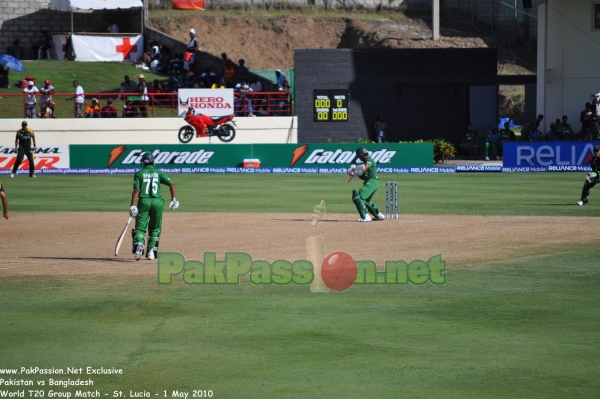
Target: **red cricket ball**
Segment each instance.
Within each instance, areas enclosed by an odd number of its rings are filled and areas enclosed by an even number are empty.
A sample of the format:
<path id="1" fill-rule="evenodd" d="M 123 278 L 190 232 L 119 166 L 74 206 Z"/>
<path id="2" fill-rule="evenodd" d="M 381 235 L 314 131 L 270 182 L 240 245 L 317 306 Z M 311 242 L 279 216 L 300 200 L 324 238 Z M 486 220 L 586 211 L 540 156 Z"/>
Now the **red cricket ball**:
<path id="1" fill-rule="evenodd" d="M 357 272 L 356 264 L 352 256 L 347 253 L 338 251 L 330 254 L 323 261 L 321 268 L 321 275 L 324 282 L 329 289 L 336 291 L 343 291 L 351 287 L 356 280 Z"/>

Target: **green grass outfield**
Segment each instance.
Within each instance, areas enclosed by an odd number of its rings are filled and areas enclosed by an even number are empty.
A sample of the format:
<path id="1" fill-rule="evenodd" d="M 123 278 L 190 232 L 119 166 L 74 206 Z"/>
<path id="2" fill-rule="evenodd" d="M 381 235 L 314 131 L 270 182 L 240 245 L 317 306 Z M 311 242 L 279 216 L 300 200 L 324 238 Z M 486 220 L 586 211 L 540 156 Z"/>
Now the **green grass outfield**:
<path id="1" fill-rule="evenodd" d="M 449 264 L 447 285 L 356 286 L 342 293 L 310 294 L 306 286 L 254 286 L 245 280 L 240 286 L 157 285 L 155 278 L 18 276 L 0 278 L 0 367 L 112 367 L 124 369 L 123 376 L 92 376 L 94 387 L 82 387 L 111 395 L 115 389 L 128 398 L 131 391 L 144 390 L 171 398 L 174 391 L 212 390 L 216 398 L 593 398 L 600 392 L 600 348 L 598 344 L 600 319 L 600 271 L 597 246 L 578 246 L 557 250 L 551 247 L 531 258 L 516 259 L 507 252 L 505 260 L 476 270 Z M 592 192 L 590 206 L 575 207 L 583 181 L 583 173 L 524 174 L 380 175 L 381 180 L 399 181 L 402 213 L 485 215 L 600 215 L 600 192 Z M 349 191 L 359 183 L 346 186 L 344 176 L 172 175 L 183 211 L 309 212 L 321 198 L 327 201 L 328 212 L 353 212 Z M 40 176 L 36 179 L 1 177 L 10 199 L 11 219 L 23 211 L 127 211 L 131 190 L 131 176 Z M 34 389 L 52 390 L 73 392 L 78 388 L 44 387 L 0 387 L 1 390 Z M 85 376 L 17 376 L 36 380 L 89 378 Z M 349 237 L 360 237 L 359 225 L 349 231 Z M 595 234 L 595 225 L 580 234 Z M 383 204 L 381 191 L 375 199 Z"/>
<path id="2" fill-rule="evenodd" d="M 577 206 L 586 173 L 525 173 L 521 174 L 477 173 L 442 175 L 436 174 L 380 175 L 380 188 L 374 199 L 374 203 L 385 206 L 385 181 L 397 181 L 399 185 L 399 201 L 400 213 L 413 214 L 507 215 L 570 216 L 600 216 L 600 191 L 592 191 L 589 204 L 584 207 Z M 352 213 L 357 211 L 351 201 L 351 190 L 361 188 L 358 179 L 346 185 L 346 175 L 259 175 L 237 174 L 178 174 L 170 176 L 177 188 L 177 198 L 181 204 L 179 212 L 310 212 L 319 201 L 326 200 L 328 213 Z M 9 194 L 11 211 L 128 211 L 131 196 L 132 175 L 85 176 L 71 175 L 38 175 L 37 179 L 29 179 L 25 173 L 11 180 L 7 175 L 0 178 Z M 169 189 L 162 185 L 163 198 L 168 199 Z"/>

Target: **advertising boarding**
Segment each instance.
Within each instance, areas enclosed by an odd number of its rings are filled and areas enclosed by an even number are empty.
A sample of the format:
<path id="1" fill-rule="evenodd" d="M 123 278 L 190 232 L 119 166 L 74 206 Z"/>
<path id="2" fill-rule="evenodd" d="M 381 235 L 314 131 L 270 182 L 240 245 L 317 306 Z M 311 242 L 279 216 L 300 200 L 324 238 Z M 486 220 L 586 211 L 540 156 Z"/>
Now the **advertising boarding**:
<path id="1" fill-rule="evenodd" d="M 67 145 L 48 145 L 46 146 L 38 146 L 33 155 L 36 170 L 45 169 L 62 169 L 70 167 L 69 146 Z M 17 159 L 17 153 L 14 146 L 4 146 L 0 145 L 0 171 L 11 171 Z M 29 162 L 26 155 L 17 169 L 22 170 L 29 170 Z"/>
<path id="2" fill-rule="evenodd" d="M 503 145 L 503 172 L 527 172 L 560 171 L 587 171 L 591 170 L 590 163 L 593 157 L 593 147 L 600 144 L 600 142 L 505 142 Z"/>
<path id="3" fill-rule="evenodd" d="M 234 94 L 233 89 L 179 89 L 178 93 L 179 101 L 179 106 L 178 113 L 180 117 L 185 116 L 189 109 L 194 109 L 195 114 L 202 114 L 210 116 L 224 116 L 234 114 Z"/>
<path id="4" fill-rule="evenodd" d="M 312 143 L 310 144 L 251 144 L 227 145 L 212 144 L 200 145 L 193 144 L 183 145 L 142 144 L 138 145 L 71 145 L 71 168 L 84 168 L 113 170 L 139 168 L 142 153 L 152 152 L 157 167 L 183 173 L 223 173 L 240 172 L 263 173 L 345 173 L 350 165 L 360 163 L 354 151 L 362 144 L 332 144 Z M 387 143 L 385 144 L 364 144 L 381 171 L 391 173 L 402 173 L 401 169 L 406 169 L 405 173 L 409 173 L 409 167 L 418 168 L 431 168 L 433 164 L 433 143 Z M 248 159 L 256 160 L 260 166 L 249 170 L 244 166 Z"/>

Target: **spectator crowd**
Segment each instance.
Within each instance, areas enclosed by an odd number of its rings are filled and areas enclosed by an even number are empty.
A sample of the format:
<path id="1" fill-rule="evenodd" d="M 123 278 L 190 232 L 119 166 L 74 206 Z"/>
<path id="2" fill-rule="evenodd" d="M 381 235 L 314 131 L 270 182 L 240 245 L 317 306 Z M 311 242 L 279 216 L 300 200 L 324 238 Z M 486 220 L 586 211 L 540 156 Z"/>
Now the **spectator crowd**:
<path id="1" fill-rule="evenodd" d="M 154 41 L 149 43 L 148 48 L 134 63 L 135 67 L 165 76 L 163 80 L 156 79 L 151 82 L 146 82 L 145 75 L 139 74 L 137 83 L 127 75 L 120 85 L 116 101 L 123 101 L 122 117 L 148 117 L 148 105 L 177 108 L 177 97 L 172 95 L 182 88 L 195 88 L 214 89 L 229 88 L 234 89 L 234 108 L 237 116 L 278 116 L 291 115 L 293 95 L 288 79 L 279 69 L 275 71 L 277 92 L 265 93 L 260 77 L 250 71 L 243 58 L 235 62 L 225 52 L 221 52 L 221 65 L 216 71 L 209 67 L 202 68 L 197 59 L 200 43 L 194 29 L 189 30 L 189 41 L 184 52 L 172 54 L 169 48 Z M 35 77 L 28 77 L 14 85 L 23 88 L 24 100 L 24 112 L 26 118 L 55 118 L 56 103 L 52 98 L 56 91 L 48 78 L 42 88 L 36 87 Z M 119 116 L 111 98 L 106 99 L 104 107 L 96 97 L 86 100 L 83 86 L 76 80 L 73 84 L 75 94 L 66 101 L 73 101 L 73 115 L 77 118 L 110 118 Z M 33 59 L 51 58 L 52 37 L 47 28 L 42 28 L 37 42 L 32 48 Z M 7 53 L 18 59 L 25 59 L 25 51 L 17 38 L 7 49 Z M 0 87 L 9 87 L 9 70 L 0 65 Z M 119 27 L 112 20 L 106 30 L 111 33 L 119 33 Z"/>
<path id="2" fill-rule="evenodd" d="M 466 130 L 463 134 L 459 146 L 460 154 L 464 156 L 481 156 L 485 160 L 495 159 L 499 160 L 502 155 L 502 144 L 507 141 L 524 141 L 528 142 L 547 141 L 588 141 L 599 140 L 600 126 L 595 108 L 592 104 L 586 103 L 585 108 L 580 114 L 581 129 L 575 132 L 568 120 L 568 116 L 564 115 L 550 124 L 550 128 L 545 133 L 540 129 L 541 123 L 544 118 L 541 114 L 524 125 L 521 129 L 519 137 L 511 130 L 509 122 L 504 122 L 502 130 L 498 125 L 493 125 L 486 134 L 481 134 L 473 130 L 473 125 L 469 123 Z"/>

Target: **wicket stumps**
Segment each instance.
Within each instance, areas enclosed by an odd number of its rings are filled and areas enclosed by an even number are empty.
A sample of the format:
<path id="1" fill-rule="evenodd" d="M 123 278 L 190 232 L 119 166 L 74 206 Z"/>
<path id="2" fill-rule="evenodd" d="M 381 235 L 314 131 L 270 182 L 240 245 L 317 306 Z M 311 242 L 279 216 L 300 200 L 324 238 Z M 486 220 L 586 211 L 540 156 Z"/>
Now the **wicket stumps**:
<path id="1" fill-rule="evenodd" d="M 386 181 L 386 219 L 398 219 L 399 215 L 398 200 L 398 182 L 390 181 Z"/>

